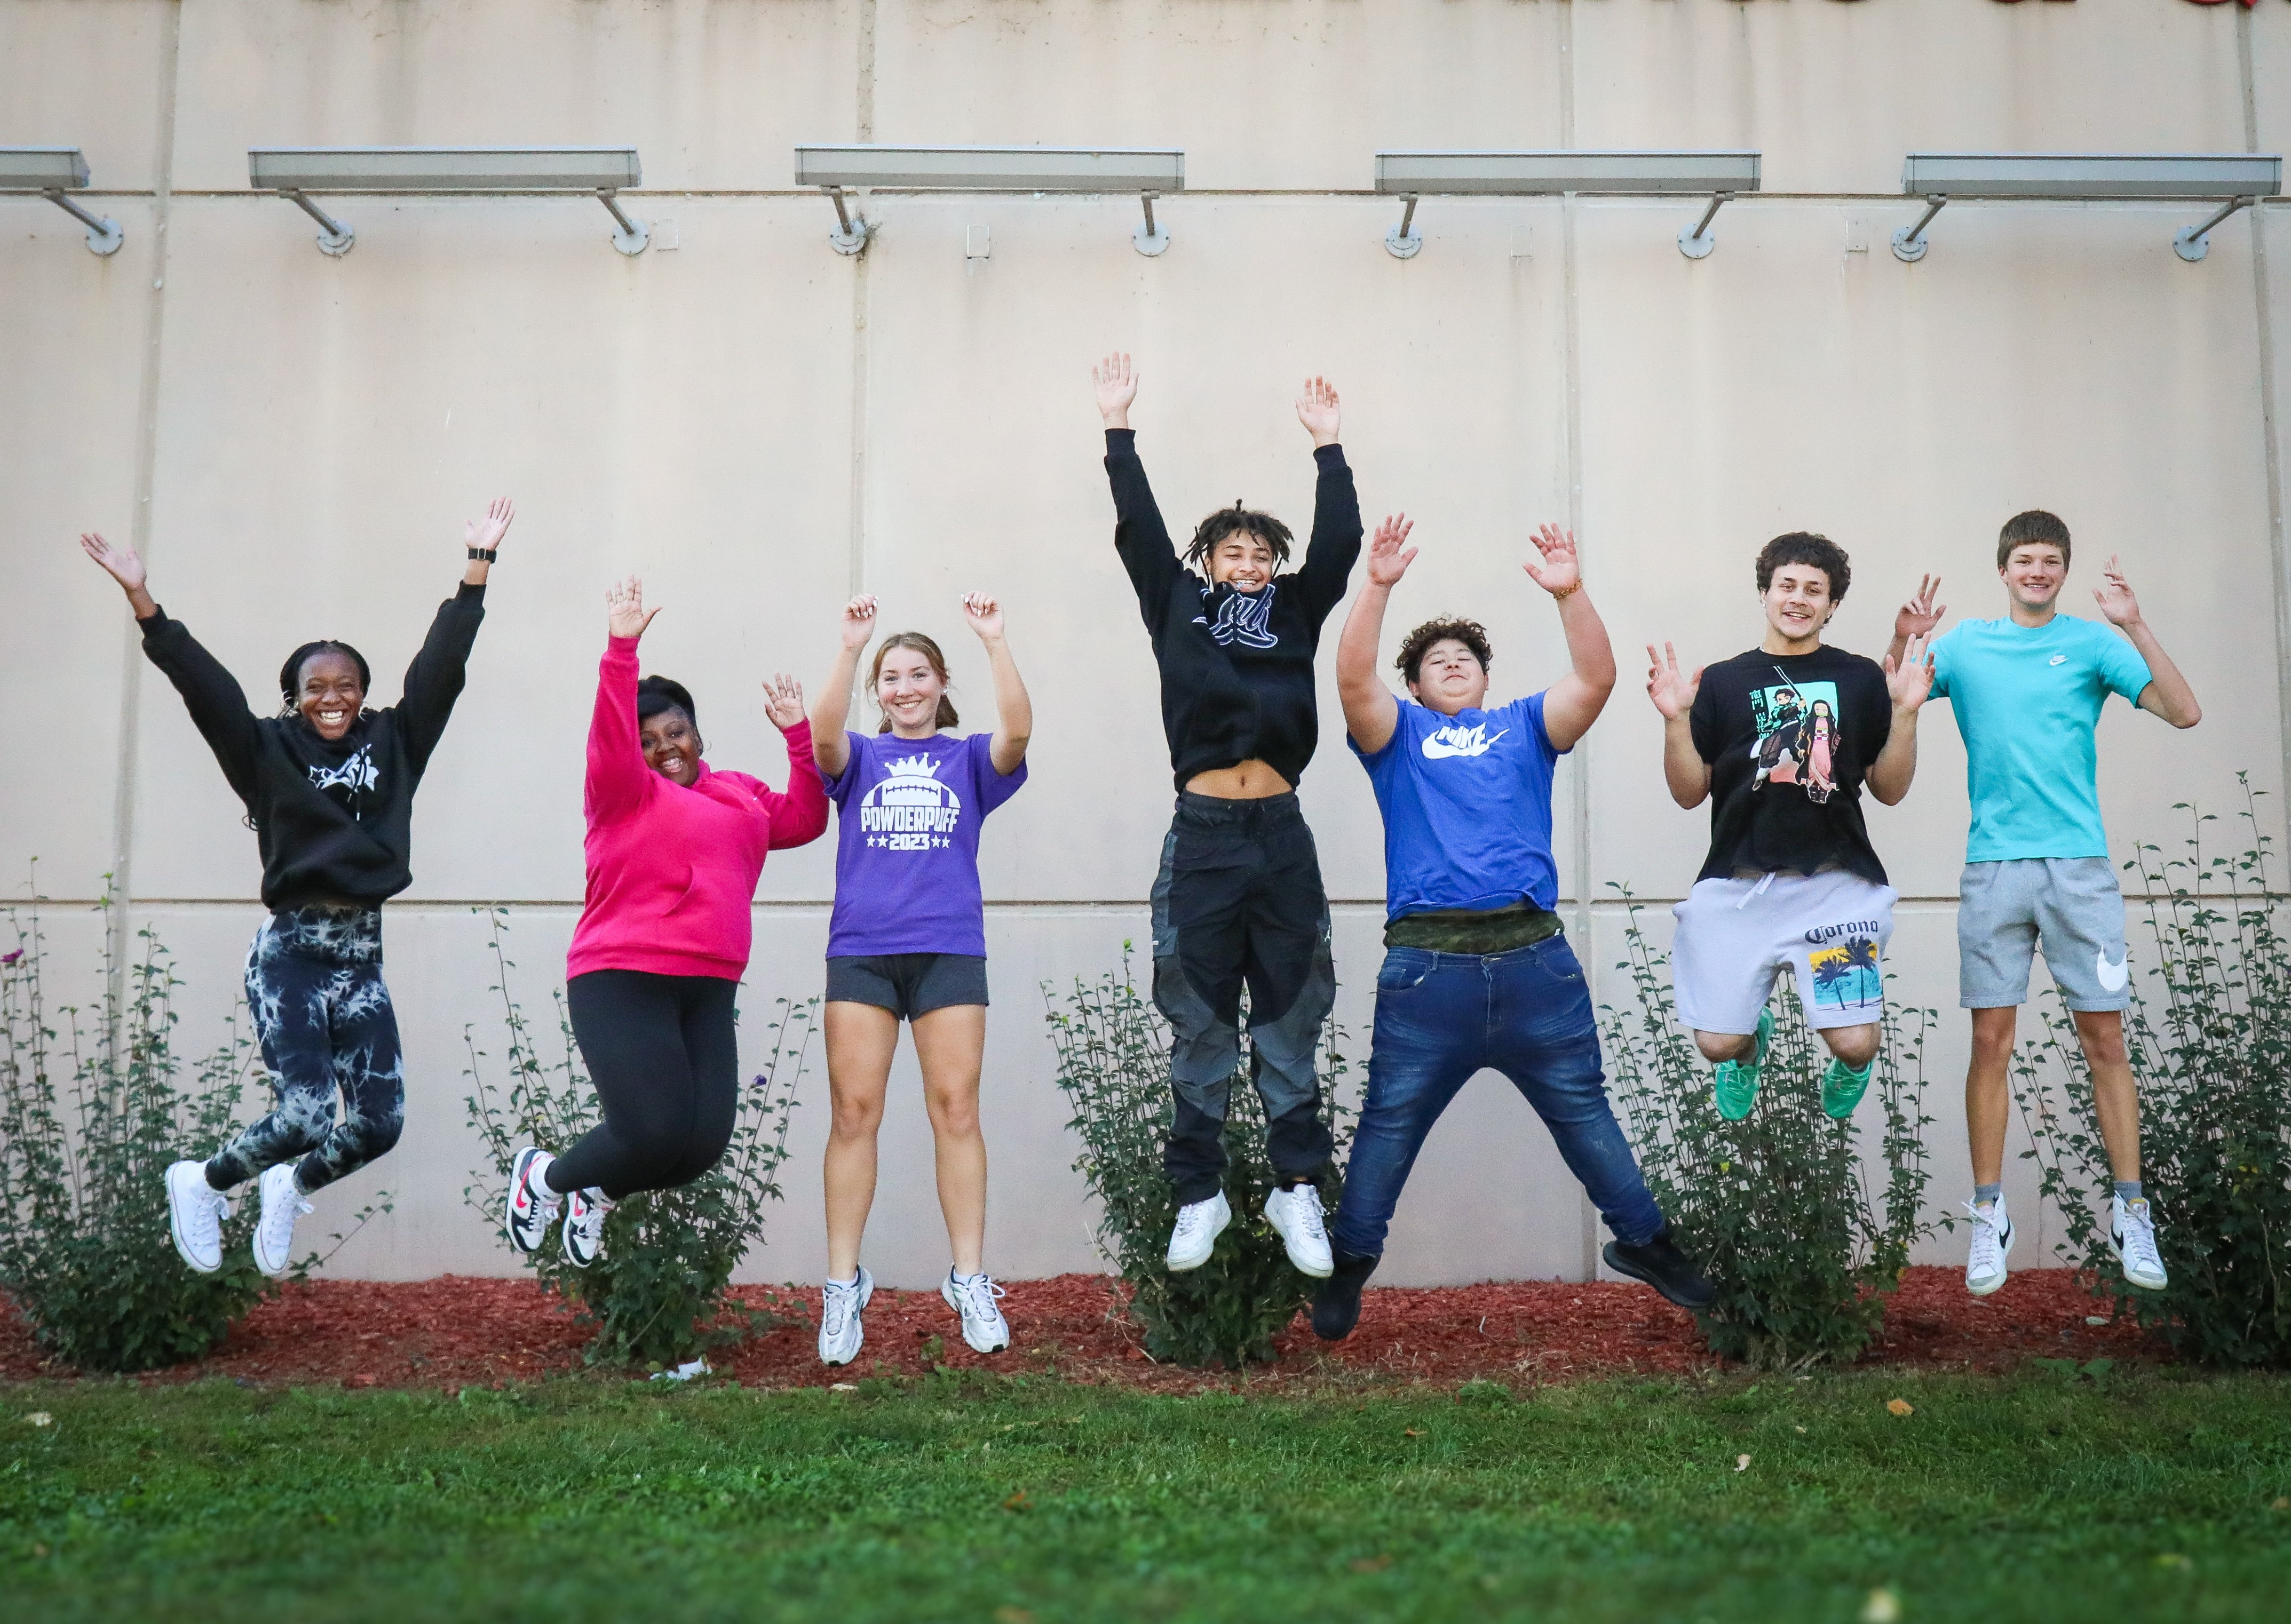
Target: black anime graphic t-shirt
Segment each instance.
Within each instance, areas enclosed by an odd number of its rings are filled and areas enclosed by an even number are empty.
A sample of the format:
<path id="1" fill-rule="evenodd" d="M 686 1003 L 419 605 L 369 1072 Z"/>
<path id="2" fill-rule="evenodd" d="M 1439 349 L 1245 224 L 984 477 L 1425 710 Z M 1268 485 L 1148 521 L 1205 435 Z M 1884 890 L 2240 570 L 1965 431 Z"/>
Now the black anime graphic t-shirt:
<path id="1" fill-rule="evenodd" d="M 1706 668 L 1689 716 L 1697 753 L 1712 767 L 1712 844 L 1698 879 L 1725 878 L 1744 871 L 1811 873 L 1837 867 L 1880 885 L 1888 881 L 1869 839 L 1858 800 L 1866 769 L 1882 749 L 1891 725 L 1891 700 L 1882 667 L 1867 658 L 1824 646 L 1807 655 L 1779 656 L 1755 650 Z"/>

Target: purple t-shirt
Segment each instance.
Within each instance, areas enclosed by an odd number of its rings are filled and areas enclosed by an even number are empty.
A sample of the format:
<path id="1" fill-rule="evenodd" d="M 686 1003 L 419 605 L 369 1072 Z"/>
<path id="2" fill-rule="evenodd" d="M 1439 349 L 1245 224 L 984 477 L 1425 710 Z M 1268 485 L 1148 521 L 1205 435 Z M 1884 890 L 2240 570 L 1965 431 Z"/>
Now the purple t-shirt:
<path id="1" fill-rule="evenodd" d="M 830 957 L 932 951 L 985 957 L 983 901 L 977 861 L 981 825 L 986 815 L 1015 794 L 1028 774 L 1025 762 L 1005 776 L 993 765 L 991 733 L 937 734 L 923 740 L 847 732 L 850 757 L 841 773 L 827 780 L 827 792 L 839 809 L 837 883 L 827 953 Z"/>

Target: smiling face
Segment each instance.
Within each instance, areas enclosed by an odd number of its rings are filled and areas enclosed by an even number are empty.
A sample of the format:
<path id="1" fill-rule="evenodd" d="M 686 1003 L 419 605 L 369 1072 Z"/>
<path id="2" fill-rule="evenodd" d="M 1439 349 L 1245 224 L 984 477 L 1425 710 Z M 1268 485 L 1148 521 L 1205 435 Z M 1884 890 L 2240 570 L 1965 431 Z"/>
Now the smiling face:
<path id="1" fill-rule="evenodd" d="M 1432 644 L 1422 654 L 1416 678 L 1409 683 L 1410 693 L 1418 702 L 1442 715 L 1455 716 L 1464 709 L 1483 708 L 1489 684 L 1488 673 L 1470 647 L 1459 639 L 1443 638 Z"/>
<path id="2" fill-rule="evenodd" d="M 2050 610 L 2064 584 L 2068 572 L 2068 563 L 2060 547 L 2048 542 L 2027 542 L 2013 547 L 1998 572 L 2017 608 L 2040 613 Z"/>
<path id="3" fill-rule="evenodd" d="M 366 692 L 355 661 L 340 652 L 323 651 L 306 658 L 299 675 L 295 702 L 297 710 L 323 740 L 332 742 L 342 739 L 355 724 L 362 708 Z"/>
<path id="4" fill-rule="evenodd" d="M 1263 539 L 1250 532 L 1237 531 L 1219 540 L 1207 559 L 1213 584 L 1231 584 L 1236 590 L 1253 593 L 1272 582 L 1276 560 L 1272 547 Z"/>
<path id="5" fill-rule="evenodd" d="M 927 738 L 937 732 L 938 706 L 947 686 L 922 650 L 906 647 L 890 647 L 882 652 L 875 681 L 875 699 L 896 734 L 906 738 Z"/>
<path id="6" fill-rule="evenodd" d="M 1810 564 L 1784 564 L 1775 568 L 1761 600 L 1772 636 L 1789 647 L 1769 652 L 1806 652 L 1818 644 L 1821 632 L 1835 611 L 1828 572 Z"/>
<path id="7" fill-rule="evenodd" d="M 702 742 L 691 720 L 681 708 L 671 707 L 643 720 L 640 725 L 640 741 L 648 767 L 679 785 L 689 787 L 699 778 Z"/>

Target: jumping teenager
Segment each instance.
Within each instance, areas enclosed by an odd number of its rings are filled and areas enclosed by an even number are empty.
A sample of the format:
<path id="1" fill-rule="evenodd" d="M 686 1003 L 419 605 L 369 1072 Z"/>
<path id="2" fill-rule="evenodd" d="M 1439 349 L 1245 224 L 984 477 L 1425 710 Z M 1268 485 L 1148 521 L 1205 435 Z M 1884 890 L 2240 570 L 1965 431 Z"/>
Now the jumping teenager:
<path id="1" fill-rule="evenodd" d="M 790 772 L 784 794 L 755 778 L 708 766 L 692 697 L 681 684 L 656 675 L 639 680 L 638 643 L 659 607 L 647 608 L 633 576 L 607 590 L 608 631 L 587 747 L 584 907 L 568 950 L 566 992 L 570 1020 L 600 1104 L 602 1121 L 559 1155 L 528 1144 L 516 1154 L 505 1204 L 505 1228 L 518 1251 L 537 1252 L 562 1209 L 560 1247 L 568 1264 L 585 1268 L 601 1253 L 606 1219 L 613 1204 L 635 1192 L 680 1187 L 703 1176 L 721 1158 L 736 1124 L 738 1089 L 735 997 L 751 954 L 753 893 L 768 851 L 805 845 L 824 831 L 828 812 L 798 682 L 781 673 L 764 684 L 766 714 L 784 737 Z"/>
<path id="2" fill-rule="evenodd" d="M 1551 848 L 1553 769 L 1599 716 L 1617 677 L 1607 631 L 1583 588 L 1573 537 L 1546 524 L 1523 570 L 1555 603 L 1572 669 L 1548 690 L 1485 709 L 1491 652 L 1483 627 L 1460 617 L 1428 620 L 1407 635 L 1395 662 L 1410 697 L 1398 700 L 1376 673 L 1380 631 L 1391 593 L 1416 556 L 1404 517 L 1379 525 L 1337 650 L 1337 672 L 1350 745 L 1368 772 L 1384 821 L 1388 907 L 1366 1094 L 1332 1233 L 1335 1270 L 1315 1293 L 1312 1324 L 1321 1338 L 1340 1340 L 1354 1328 L 1400 1194 L 1429 1132 L 1463 1084 L 1483 1068 L 1498 1069 L 1528 1099 L 1616 1237 L 1604 1252 L 1610 1265 L 1690 1309 L 1707 1307 L 1716 1293 L 1674 1244 L 1607 1100 L 1596 1020 L 1585 978 L 1556 915 L 1557 877 Z"/>
<path id="3" fill-rule="evenodd" d="M 1267 1151 L 1278 1181 L 1264 1210 L 1298 1271 L 1324 1278 L 1333 1268 L 1316 1180 L 1331 1158 L 1332 1141 L 1321 1116 L 1315 1050 L 1335 994 L 1329 913 L 1314 842 L 1293 791 L 1318 742 L 1314 666 L 1322 624 L 1342 596 L 1363 538 L 1357 499 L 1339 442 L 1339 397 L 1322 378 L 1309 380 L 1296 409 L 1314 442 L 1318 476 L 1314 527 L 1302 569 L 1275 575 L 1289 556 L 1292 532 L 1275 517 L 1235 505 L 1203 519 L 1179 562 L 1137 454 L 1128 414 L 1139 381 L 1128 356 L 1114 354 L 1092 370 L 1117 520 L 1114 543 L 1132 581 L 1160 669 L 1162 708 L 1178 800 L 1152 894 L 1155 1004 L 1171 1027 L 1174 1118 L 1163 1161 L 1178 1206 L 1166 1259 L 1173 1272 L 1200 1267 L 1233 1217 L 1222 1187 L 1226 1159 L 1220 1136 L 1239 1054 L 1239 1000 L 1248 986 L 1253 1077 L 1268 1120 Z"/>
<path id="4" fill-rule="evenodd" d="M 276 1096 L 274 1109 L 205 1161 L 177 1161 L 164 1174 L 173 1242 L 185 1263 L 201 1273 L 219 1269 L 228 1190 L 257 1178 L 261 1210 L 251 1248 L 259 1270 L 276 1278 L 291 1266 L 293 1228 L 309 1194 L 388 1153 L 402 1132 L 404 1085 L 398 1029 L 382 971 L 382 903 L 409 885 L 410 816 L 414 796 L 464 683 L 466 661 L 482 620 L 488 571 L 514 513 L 502 498 L 465 527 L 466 565 L 459 592 L 441 605 L 393 708 L 366 709 L 372 676 L 366 659 L 347 644 L 326 639 L 297 647 L 280 669 L 278 714 L 256 717 L 233 676 L 151 598 L 139 556 L 92 533 L 80 537 L 83 548 L 122 586 L 140 625 L 144 653 L 173 684 L 244 807 L 264 866 L 260 897 L 271 915 L 255 934 L 245 968 L 246 997 Z"/>
<path id="5" fill-rule="evenodd" d="M 2014 1232 L 2002 1192 L 2002 1162 L 2010 1102 L 2008 1071 L 2038 944 L 2070 1012 L 2092 1078 L 2096 1112 L 2113 1179 L 2110 1236 L 2127 1282 L 2158 1290 L 2168 1282 L 2142 1182 L 2138 1099 L 2122 1030 L 2131 996 L 2123 901 L 2110 860 L 2096 789 L 2095 724 L 2111 692 L 2182 730 L 2197 725 L 2202 711 L 2187 681 L 2163 651 L 2113 556 L 2093 597 L 2116 631 L 2056 610 L 2071 557 L 2070 531 L 2054 514 L 2029 510 L 2004 524 L 1996 554 L 2009 611 L 2001 620 L 1964 621 L 1933 643 L 1933 698 L 1949 700 L 1966 752 L 1972 819 L 1957 916 L 1961 1002 L 1972 1013 L 1972 1055 L 1965 1091 L 1973 1189 L 1967 1290 L 1986 1296 L 2004 1284 Z M 1944 612 L 1926 608 L 1918 625 L 1905 612 L 1895 638 L 1931 630 Z"/>
<path id="6" fill-rule="evenodd" d="M 818 1339 L 819 1358 L 830 1366 L 848 1364 L 858 1352 L 873 1278 L 858 1260 L 877 1180 L 877 1140 L 902 1019 L 911 1027 L 934 1139 L 937 1190 L 953 1260 L 940 1293 L 959 1316 L 965 1342 L 982 1354 L 1007 1348 L 1010 1332 L 996 1300 L 1002 1293 L 982 1267 L 988 1164 L 977 1116 L 988 995 L 978 847 L 984 820 L 1025 782 L 1032 705 L 1006 641 L 1002 612 L 994 597 L 973 592 L 961 600 L 966 620 L 988 652 L 998 714 L 994 732 L 959 735 L 945 659 L 936 642 L 919 631 L 893 634 L 878 645 L 867 683 L 882 720 L 875 735 L 844 731 L 857 662 L 875 627 L 876 599 L 862 595 L 845 606 L 837 660 L 811 716 L 816 754 L 840 814 L 836 889 L 828 943 L 824 1026 L 833 1119 L 823 1171 L 829 1255 Z"/>
<path id="7" fill-rule="evenodd" d="M 1712 844 L 1690 895 L 1676 906 L 1672 964 L 1676 1011 L 1705 1057 L 1716 1063 L 1716 1108 L 1727 1121 L 1745 1118 L 1754 1104 L 1773 1027 L 1766 1003 L 1777 975 L 1793 971 L 1803 1011 L 1832 1054 L 1822 1079 L 1822 1108 L 1834 1119 L 1849 1116 L 1867 1089 L 1880 1043 L 1884 1003 L 1882 963 L 1896 898 L 1867 835 L 1859 800 L 1862 784 L 1888 806 L 1907 794 L 1917 767 L 1916 719 L 1933 678 L 1919 637 L 1878 663 L 1823 644 L 1821 634 L 1847 592 L 1851 573 L 1846 552 L 1822 536 L 1797 532 L 1775 538 L 1758 554 L 1754 574 L 1768 627 L 1760 648 L 1683 675 L 1672 647 L 1650 648 L 1649 695 L 1665 721 L 1664 772 L 1671 796 L 1683 809 L 1712 800 Z"/>

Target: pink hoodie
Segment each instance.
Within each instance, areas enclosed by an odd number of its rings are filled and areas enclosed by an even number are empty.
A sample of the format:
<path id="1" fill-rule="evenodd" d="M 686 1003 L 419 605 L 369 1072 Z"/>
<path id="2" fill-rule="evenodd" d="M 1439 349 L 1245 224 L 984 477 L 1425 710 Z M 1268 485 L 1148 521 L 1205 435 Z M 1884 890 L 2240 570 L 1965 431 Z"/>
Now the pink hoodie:
<path id="1" fill-rule="evenodd" d="M 607 969 L 739 980 L 747 966 L 752 945 L 751 904 L 768 850 L 803 845 L 821 836 L 828 823 L 828 801 L 813 755 L 808 719 L 785 731 L 791 776 L 784 795 L 748 775 L 702 767 L 696 783 L 682 787 L 647 765 L 637 718 L 637 639 L 613 636 L 604 655 L 588 747 L 585 795 L 587 877 L 584 908 L 567 954 L 567 977 Z"/>

